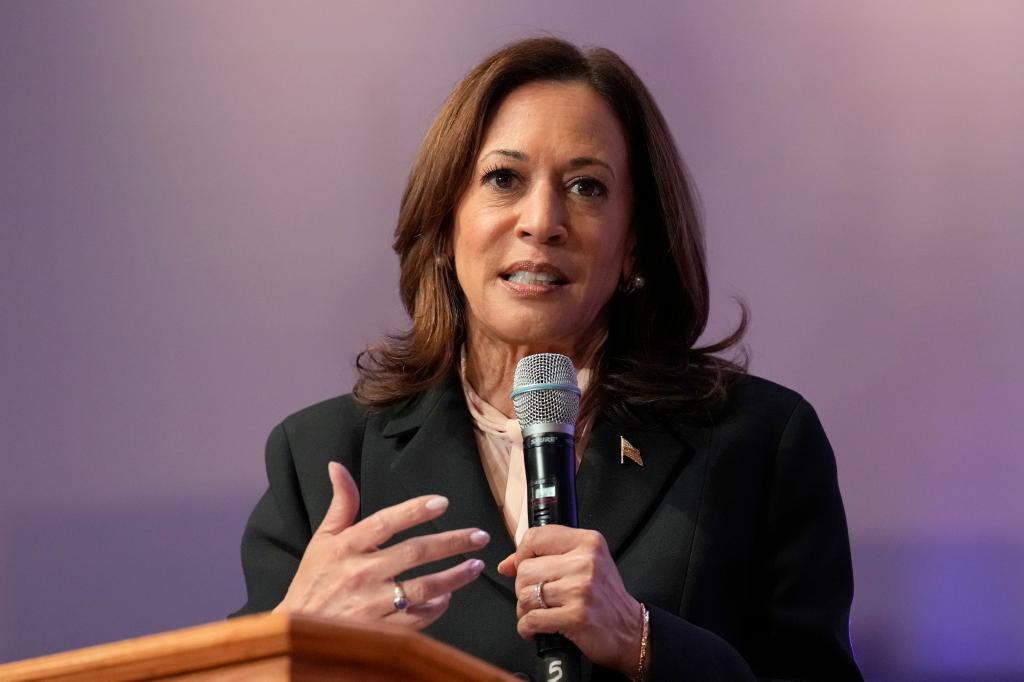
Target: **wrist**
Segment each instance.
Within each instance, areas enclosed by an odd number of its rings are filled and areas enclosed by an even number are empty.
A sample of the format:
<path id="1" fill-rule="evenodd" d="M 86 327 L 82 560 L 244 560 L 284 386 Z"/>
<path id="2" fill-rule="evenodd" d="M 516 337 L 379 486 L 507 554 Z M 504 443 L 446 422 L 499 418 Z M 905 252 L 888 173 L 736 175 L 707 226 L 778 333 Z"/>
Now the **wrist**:
<path id="1" fill-rule="evenodd" d="M 649 674 L 651 652 L 650 641 L 650 615 L 646 605 L 641 602 L 640 604 L 642 621 L 641 630 L 641 636 L 637 658 L 637 664 L 630 678 L 633 682 L 646 682 Z"/>
<path id="2" fill-rule="evenodd" d="M 635 680 L 644 640 L 646 607 L 641 602 L 633 600 L 633 607 L 629 609 L 629 619 L 620 632 L 622 640 L 615 669 L 630 680 Z"/>
<path id="3" fill-rule="evenodd" d="M 271 613 L 284 613 L 295 614 L 299 612 L 299 610 L 294 603 L 295 599 L 290 589 L 281 601 L 272 609 Z"/>

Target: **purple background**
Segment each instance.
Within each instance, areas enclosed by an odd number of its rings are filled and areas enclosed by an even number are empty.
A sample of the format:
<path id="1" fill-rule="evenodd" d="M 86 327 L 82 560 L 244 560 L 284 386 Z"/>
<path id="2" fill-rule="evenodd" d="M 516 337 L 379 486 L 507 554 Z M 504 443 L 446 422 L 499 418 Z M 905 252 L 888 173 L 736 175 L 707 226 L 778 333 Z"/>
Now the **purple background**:
<path id="1" fill-rule="evenodd" d="M 403 183 L 420 138 L 451 87 L 478 59 L 508 40 L 544 31 L 617 50 L 640 73 L 658 99 L 696 178 L 705 205 L 715 310 L 713 332 L 735 322 L 734 293 L 752 304 L 753 371 L 800 390 L 816 405 L 836 450 L 852 536 L 857 588 L 852 627 L 859 659 L 871 679 L 1020 679 L 1024 674 L 1024 473 L 1022 446 L 1024 191 L 1024 4 L 1019 2 L 645 3 L 640 10 L 603 2 L 493 6 L 489 3 L 60 3 L 6 1 L 0 7 L 0 453 L 0 660 L 11 660 L 220 618 L 244 601 L 237 545 L 245 518 L 264 486 L 262 446 L 270 426 L 301 406 L 350 389 L 354 352 L 384 331 L 403 324 L 389 243 Z"/>

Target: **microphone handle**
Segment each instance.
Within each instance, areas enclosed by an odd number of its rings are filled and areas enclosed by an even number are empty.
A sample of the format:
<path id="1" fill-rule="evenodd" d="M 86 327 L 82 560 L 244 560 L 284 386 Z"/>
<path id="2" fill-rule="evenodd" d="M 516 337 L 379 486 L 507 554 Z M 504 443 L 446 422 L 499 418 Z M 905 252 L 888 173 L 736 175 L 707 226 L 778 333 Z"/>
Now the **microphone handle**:
<path id="1" fill-rule="evenodd" d="M 527 499 L 530 527 L 557 524 L 578 528 L 578 516 L 575 481 L 575 435 L 557 430 L 543 431 L 524 437 L 524 459 L 527 483 Z M 540 679 L 546 682 L 575 682 L 581 679 L 581 657 L 579 649 L 569 640 L 558 634 L 541 634 L 536 637 L 538 656 L 542 659 Z"/>

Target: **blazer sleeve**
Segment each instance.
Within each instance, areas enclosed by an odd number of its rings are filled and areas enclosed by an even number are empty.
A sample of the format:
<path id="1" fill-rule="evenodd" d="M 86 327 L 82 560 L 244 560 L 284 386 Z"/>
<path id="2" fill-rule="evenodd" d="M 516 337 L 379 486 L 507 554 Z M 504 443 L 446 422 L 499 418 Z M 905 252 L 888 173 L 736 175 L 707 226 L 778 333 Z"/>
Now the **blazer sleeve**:
<path id="1" fill-rule="evenodd" d="M 862 682 L 849 639 L 849 613 L 854 588 L 847 526 L 838 484 L 835 457 L 814 409 L 801 399 L 791 414 L 781 436 L 770 471 L 763 528 L 748 608 L 749 620 L 748 635 L 738 649 L 711 632 L 657 607 L 651 608 L 651 682 L 684 679 L 692 682 L 754 680 Z"/>
<path id="2" fill-rule="evenodd" d="M 247 603 L 229 617 L 245 615 L 273 609 L 284 597 L 311 536 L 311 526 L 302 500 L 298 477 L 285 427 L 283 423 L 273 429 L 268 438 L 265 453 L 268 487 L 251 514 L 243 534 L 241 549 L 241 556 L 248 597 Z"/>
<path id="3" fill-rule="evenodd" d="M 244 531 L 241 546 L 241 556 L 248 597 L 247 603 L 231 616 L 244 615 L 273 609 L 284 597 L 315 529 L 321 522 L 332 497 L 332 490 L 327 471 L 329 461 L 337 461 L 346 466 L 358 485 L 363 435 L 368 414 L 347 395 L 323 401 L 290 415 L 271 431 L 267 441 L 265 455 L 268 487 L 251 514 Z"/>

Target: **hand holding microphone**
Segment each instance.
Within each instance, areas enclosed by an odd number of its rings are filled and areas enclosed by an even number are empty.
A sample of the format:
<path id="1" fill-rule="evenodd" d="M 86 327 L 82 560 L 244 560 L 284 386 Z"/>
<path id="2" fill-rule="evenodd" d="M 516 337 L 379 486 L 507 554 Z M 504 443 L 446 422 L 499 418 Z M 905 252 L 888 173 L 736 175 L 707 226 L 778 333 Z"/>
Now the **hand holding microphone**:
<path id="1" fill-rule="evenodd" d="M 578 418 L 580 393 L 571 359 L 561 355 L 545 353 L 524 357 L 517 365 L 512 396 L 523 433 L 530 527 L 516 551 L 500 563 L 496 570 L 515 579 L 519 635 L 538 640 L 538 654 L 544 661 L 542 680 L 573 679 L 572 671 L 578 676 L 579 652 L 595 663 L 632 676 L 636 671 L 643 625 L 643 607 L 626 591 L 603 536 L 596 531 L 578 528 L 575 485 L 575 425 Z"/>
<path id="2" fill-rule="evenodd" d="M 602 535 L 596 531 L 552 525 L 528 529 L 518 549 L 498 566 L 498 572 L 514 578 L 517 597 L 517 632 L 525 638 L 533 638 L 544 633 L 560 633 L 573 642 L 590 661 L 630 676 L 636 674 L 643 624 L 641 606 L 626 590 Z M 546 608 L 537 601 L 538 583 Z"/>

